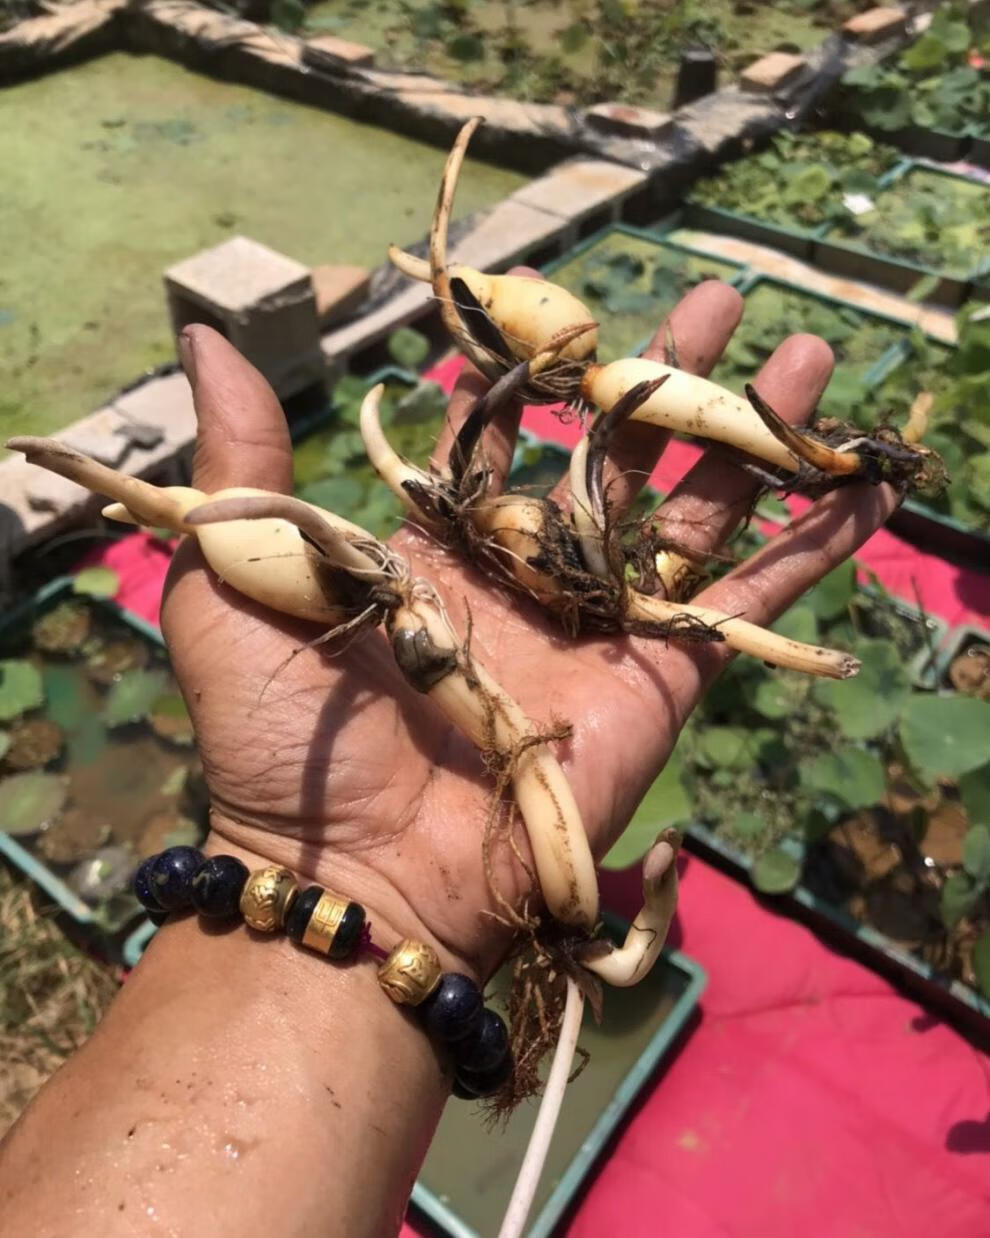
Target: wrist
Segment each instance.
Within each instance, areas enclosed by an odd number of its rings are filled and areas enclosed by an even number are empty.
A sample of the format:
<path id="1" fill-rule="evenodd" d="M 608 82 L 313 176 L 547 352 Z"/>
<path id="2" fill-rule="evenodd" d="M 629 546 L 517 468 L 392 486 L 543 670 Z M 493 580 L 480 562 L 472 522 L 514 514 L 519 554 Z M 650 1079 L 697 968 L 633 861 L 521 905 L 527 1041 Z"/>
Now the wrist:
<path id="1" fill-rule="evenodd" d="M 305 839 L 275 833 L 266 827 L 239 820 L 214 809 L 211 815 L 211 829 L 203 848 L 205 855 L 233 854 L 252 871 L 275 863 L 292 871 L 301 891 L 310 885 L 319 885 L 363 906 L 373 944 L 388 953 L 400 940 L 407 938 L 425 943 L 436 951 L 443 970 L 464 973 L 481 985 L 488 980 L 498 956 L 489 952 L 481 956 L 429 922 L 394 883 L 365 859 L 343 852 L 332 851 L 322 843 L 309 844 Z"/>

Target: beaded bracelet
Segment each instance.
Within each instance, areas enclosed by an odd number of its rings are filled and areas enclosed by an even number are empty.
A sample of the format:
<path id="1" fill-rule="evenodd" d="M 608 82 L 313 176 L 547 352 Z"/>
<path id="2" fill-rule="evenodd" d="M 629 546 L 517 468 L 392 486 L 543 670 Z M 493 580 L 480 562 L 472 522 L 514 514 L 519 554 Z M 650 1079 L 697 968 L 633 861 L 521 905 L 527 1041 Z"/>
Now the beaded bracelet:
<path id="1" fill-rule="evenodd" d="M 443 973 L 437 952 L 427 944 L 404 938 L 389 953 L 373 942 L 363 906 L 314 884 L 301 892 L 290 870 L 276 864 L 251 872 L 241 860 L 227 854 L 206 859 L 197 848 L 176 845 L 142 862 L 134 876 L 134 892 L 154 923 L 161 925 L 171 912 L 194 910 L 206 918 L 220 920 L 242 918 L 251 929 L 269 934 L 282 929 L 292 941 L 335 960 L 348 959 L 363 951 L 379 960 L 378 983 L 394 1003 L 413 1007 L 425 1030 L 446 1046 L 454 1061 L 453 1094 L 465 1100 L 493 1095 L 512 1074 L 513 1062 L 506 1023 L 496 1012 L 485 1007 L 480 989 L 470 977 L 456 972 Z"/>

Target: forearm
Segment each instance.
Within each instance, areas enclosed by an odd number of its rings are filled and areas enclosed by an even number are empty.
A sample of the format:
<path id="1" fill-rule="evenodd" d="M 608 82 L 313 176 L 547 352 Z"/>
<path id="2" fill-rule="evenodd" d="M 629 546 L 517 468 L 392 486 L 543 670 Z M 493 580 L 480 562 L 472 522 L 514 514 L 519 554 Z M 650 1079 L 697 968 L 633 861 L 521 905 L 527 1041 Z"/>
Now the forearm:
<path id="1" fill-rule="evenodd" d="M 284 936 L 261 940 L 240 926 L 226 932 L 206 931 L 189 916 L 161 931 L 89 1044 L 44 1088 L 0 1149 L 0 1210 L 5 1235 L 109 1236 L 148 1231 L 150 1218 L 166 1233 L 184 1235 L 385 1235 L 397 1230 L 411 1187 L 449 1089 L 442 1062 L 424 1032 L 383 994 L 369 959 L 341 967 L 293 946 Z"/>

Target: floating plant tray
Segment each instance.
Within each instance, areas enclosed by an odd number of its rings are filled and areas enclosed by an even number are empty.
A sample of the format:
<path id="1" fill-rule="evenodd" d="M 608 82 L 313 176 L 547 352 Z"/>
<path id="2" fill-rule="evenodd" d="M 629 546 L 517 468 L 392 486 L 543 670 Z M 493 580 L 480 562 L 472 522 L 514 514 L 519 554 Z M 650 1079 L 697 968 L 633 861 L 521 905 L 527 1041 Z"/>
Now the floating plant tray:
<path id="1" fill-rule="evenodd" d="M 914 955 L 871 926 L 858 921 L 843 908 L 818 896 L 802 882 L 788 893 L 768 896 L 781 911 L 802 920 L 808 920 L 816 931 L 857 957 L 866 965 L 900 984 L 918 1000 L 958 1019 L 985 1041 L 989 1034 L 985 1020 L 990 1019 L 990 1002 L 961 981 L 951 977 Z M 692 823 L 685 828 L 688 849 L 733 875 L 750 880 L 755 859 L 702 823 Z M 797 840 L 790 839 L 788 849 L 797 861 L 803 859 L 804 848 Z"/>
<path id="2" fill-rule="evenodd" d="M 680 226 L 728 234 L 750 242 L 771 247 L 805 261 L 811 261 L 815 243 L 825 234 L 826 224 L 807 229 L 783 225 L 731 210 L 694 201 L 690 197 L 685 200 L 684 211 Z"/>
<path id="3" fill-rule="evenodd" d="M 207 810 L 189 720 L 173 679 L 159 630 L 107 600 L 75 595 L 71 578 L 54 581 L 0 622 L 0 658 L 13 660 L 17 675 L 37 684 L 30 705 L 0 724 L 11 741 L 0 770 L 0 852 L 44 890 L 73 920 L 112 935 L 143 913 L 129 890 L 130 875 L 140 858 L 176 841 L 196 841 L 205 831 Z M 40 753 L 25 746 L 30 738 L 50 746 Z M 29 758 L 37 763 L 33 771 L 21 768 Z M 14 758 L 18 734 L 23 751 Z"/>
<path id="4" fill-rule="evenodd" d="M 587 1180 L 602 1150 L 630 1108 L 649 1087 L 659 1066 L 688 1022 L 707 980 L 702 968 L 676 950 L 665 950 L 651 974 L 635 988 L 605 990 L 603 1023 L 597 1027 L 587 1010 L 579 1042 L 592 1055 L 586 1068 L 569 1086 L 525 1238 L 548 1238 Z M 487 1238 L 497 1232 L 536 1116 L 536 1101 L 524 1103 L 506 1124 L 489 1128 L 479 1107 L 462 1102 L 448 1104 L 412 1195 L 413 1203 L 451 1238 Z M 620 941 L 626 928 L 609 920 L 609 932 Z"/>
<path id="5" fill-rule="evenodd" d="M 932 279 L 936 283 L 923 299 L 951 308 L 957 308 L 968 298 L 974 280 L 979 278 L 984 268 L 982 254 L 973 255 L 973 266 L 966 270 L 951 271 L 876 252 L 855 241 L 841 239 L 838 225 L 832 224 L 814 243 L 812 257 L 815 265 L 833 274 L 874 283 L 905 295 L 923 279 Z M 982 213 L 990 213 L 990 186 L 960 174 L 908 161 L 883 180 L 881 192 L 905 185 L 913 177 L 939 178 L 951 183 L 972 187 L 975 199 L 982 193 L 984 201 Z M 974 215 L 979 216 L 979 209 L 974 207 Z"/>
<path id="6" fill-rule="evenodd" d="M 707 278 L 717 278 L 736 285 L 746 276 L 743 265 L 700 249 L 661 239 L 656 233 L 617 223 L 597 232 L 542 268 L 545 275 L 581 298 L 599 324 L 599 359 L 606 362 L 641 352 L 657 328 L 661 318 L 691 287 Z"/>

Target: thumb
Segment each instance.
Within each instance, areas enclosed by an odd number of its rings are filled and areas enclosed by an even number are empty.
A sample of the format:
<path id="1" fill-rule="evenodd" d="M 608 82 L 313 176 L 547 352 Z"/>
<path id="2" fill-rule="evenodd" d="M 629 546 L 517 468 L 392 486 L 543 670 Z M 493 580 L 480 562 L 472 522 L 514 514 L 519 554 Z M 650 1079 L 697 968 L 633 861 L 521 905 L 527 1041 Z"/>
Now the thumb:
<path id="1" fill-rule="evenodd" d="M 291 442 L 283 410 L 269 383 L 222 335 L 207 326 L 195 324 L 186 327 L 179 336 L 179 355 L 191 386 L 197 421 L 197 435 L 193 469 L 193 486 L 208 493 L 233 486 L 247 486 L 287 493 L 292 489 L 292 461 Z"/>

